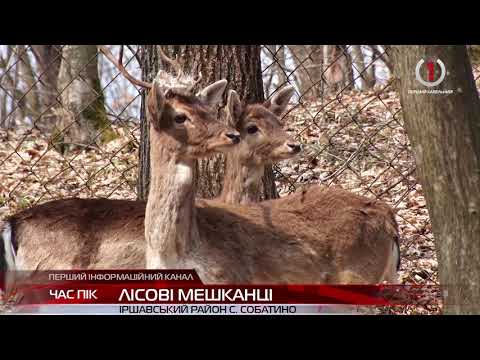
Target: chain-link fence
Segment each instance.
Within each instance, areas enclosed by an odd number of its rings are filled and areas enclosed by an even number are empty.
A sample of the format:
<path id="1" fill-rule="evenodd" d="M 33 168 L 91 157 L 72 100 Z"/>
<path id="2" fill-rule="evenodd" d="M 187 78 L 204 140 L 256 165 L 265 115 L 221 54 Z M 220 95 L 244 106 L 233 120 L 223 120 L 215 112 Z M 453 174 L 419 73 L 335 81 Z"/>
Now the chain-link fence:
<path id="1" fill-rule="evenodd" d="M 0 155 L 0 203 L 10 212 L 48 200 L 70 196 L 135 198 L 136 160 L 135 152 L 138 147 L 138 115 L 140 107 L 140 95 L 97 51 L 96 45 L 84 52 L 86 47 L 51 46 L 46 50 L 38 46 L 3 46 L 1 54 L 0 97 L 1 104 L 0 123 L 2 145 Z M 125 66 L 135 74 L 139 65 L 133 64 L 136 48 L 125 52 Z M 52 82 L 47 76 L 49 71 L 54 73 Z"/>
<path id="2" fill-rule="evenodd" d="M 308 45 L 296 46 L 265 46 L 263 50 L 267 53 L 264 75 L 266 89 L 275 88 L 279 83 L 287 81 L 297 88 L 298 100 L 289 113 L 289 129 L 305 146 L 306 150 L 300 161 L 275 166 L 280 193 L 292 192 L 302 183 L 321 183 L 327 185 L 338 185 L 355 193 L 380 199 L 395 207 L 401 235 L 401 248 L 402 258 L 400 278 L 404 284 L 437 283 L 437 263 L 428 212 L 422 190 L 415 177 L 415 162 L 403 123 L 399 99 L 394 87 L 394 80 L 392 76 L 392 66 L 387 47 L 379 45 L 360 46 Z M 403 313 L 439 311 L 437 307 L 428 308 L 402 309 Z M 280 76 L 271 76 L 273 67 Z"/>
<path id="3" fill-rule="evenodd" d="M 264 45 L 261 52 L 262 72 L 265 98 L 287 83 L 295 87 L 296 95 L 287 114 L 286 127 L 304 146 L 303 157 L 276 164 L 274 170 L 277 188 L 281 196 L 293 192 L 300 186 L 311 183 L 341 186 L 353 192 L 383 200 L 396 209 L 400 228 L 402 260 L 400 278 L 404 284 L 437 283 L 437 265 L 433 238 L 428 212 L 422 190 L 415 177 L 415 163 L 403 122 L 398 95 L 395 91 L 388 46 L 382 45 Z M 5 45 L 0 47 L 0 208 L 3 216 L 48 200 L 75 196 L 135 199 L 138 168 L 138 151 L 140 140 L 140 106 L 142 89 L 130 84 L 109 61 L 93 46 Z M 139 53 L 141 46 L 124 46 L 123 62 L 128 71 L 137 78 L 141 77 Z M 422 308 L 404 308 L 403 313 L 433 313 L 439 310 L 438 305 Z M 117 57 L 120 47 L 108 46 Z"/>

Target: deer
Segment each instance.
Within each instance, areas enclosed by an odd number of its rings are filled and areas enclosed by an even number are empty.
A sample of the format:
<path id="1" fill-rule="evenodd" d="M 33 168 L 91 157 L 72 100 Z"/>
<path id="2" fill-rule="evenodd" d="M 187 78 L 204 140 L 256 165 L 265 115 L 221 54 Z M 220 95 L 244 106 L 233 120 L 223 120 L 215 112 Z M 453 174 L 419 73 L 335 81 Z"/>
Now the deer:
<path id="1" fill-rule="evenodd" d="M 183 163 L 181 168 L 169 176 L 173 181 L 166 180 L 164 166 L 157 166 L 172 157 L 177 158 L 183 146 L 157 129 L 153 129 L 151 135 L 157 146 L 151 146 L 152 172 L 152 185 L 147 202 L 145 216 L 146 268 L 151 269 L 169 269 L 194 268 L 205 283 L 376 283 L 385 281 L 391 276 L 396 234 L 396 224 L 392 211 L 385 205 L 338 189 L 328 190 L 318 187 L 313 187 L 294 195 L 278 199 L 244 205 L 228 204 L 217 200 L 195 199 L 195 184 L 193 178 L 194 165 L 193 161 Z M 151 91 L 147 100 L 147 107 L 152 120 L 160 110 L 164 99 L 159 92 Z"/>
<path id="2" fill-rule="evenodd" d="M 126 230 L 125 236 L 137 232 L 133 229 L 137 226 L 143 233 L 145 202 L 99 199 L 83 199 L 73 198 L 52 201 L 36 206 L 8 218 L 0 223 L 0 270 L 27 270 L 83 268 L 87 261 L 86 254 L 77 252 L 80 248 L 95 253 L 95 246 L 116 247 L 116 242 L 101 241 L 108 238 L 117 239 L 116 233 Z M 159 71 L 156 80 L 157 84 L 153 92 L 161 91 L 164 101 L 160 113 L 153 116 L 151 122 L 152 132 L 160 128 L 168 128 L 169 132 L 168 136 L 180 138 L 185 142 L 178 163 L 168 163 L 174 173 L 181 178 L 183 162 L 211 156 L 220 152 L 227 152 L 240 141 L 239 132 L 217 120 L 215 107 L 222 99 L 227 83 L 225 79 L 219 80 L 193 95 L 193 90 L 198 81 L 176 68 L 178 76 L 174 77 L 163 71 Z M 99 219 L 98 228 L 89 227 L 84 228 L 84 221 L 90 222 L 94 218 Z M 134 80 L 140 86 L 151 89 L 153 84 Z M 103 267 L 104 262 L 100 257 L 91 268 Z M 122 210 L 131 211 L 133 218 L 127 219 Z M 111 257 L 108 253 L 115 252 L 114 247 L 105 253 L 107 260 Z M 156 137 L 151 137 L 153 147 Z M 133 227 L 129 233 L 129 224 Z M 106 231 L 99 232 L 100 227 Z M 123 67 L 119 59 L 119 67 Z M 90 244 L 87 239 L 94 240 Z"/>
<path id="3" fill-rule="evenodd" d="M 255 126 L 255 140 L 247 139 L 249 146 L 234 154 L 232 149 L 226 155 L 228 159 L 232 153 L 232 159 L 225 173 L 227 180 L 231 179 L 230 186 L 224 188 L 221 197 L 234 200 L 244 198 L 243 194 L 248 194 L 250 189 L 258 189 L 263 171 L 263 164 L 277 160 L 286 159 L 293 156 L 299 152 L 300 146 L 283 130 L 281 121 L 279 117 L 285 110 L 294 90 L 292 86 L 287 86 L 269 100 L 263 104 L 248 105 L 243 113 L 251 115 L 248 124 L 242 122 L 241 113 L 235 114 L 231 111 L 227 115 L 227 124 L 241 131 L 241 138 L 252 137 L 252 127 Z M 52 239 L 51 245 L 44 244 L 40 247 L 46 251 L 43 257 L 38 250 L 25 251 L 30 244 L 39 249 L 35 241 L 22 242 L 19 259 L 17 259 L 17 268 L 26 269 L 54 267 L 60 269 L 85 266 L 87 260 L 83 257 L 67 260 L 74 251 L 69 251 L 62 254 L 56 254 L 54 258 L 56 265 L 39 259 L 48 257 L 48 247 L 59 249 L 65 247 L 61 238 Z M 124 213 L 132 213 L 137 221 L 134 228 L 138 230 L 143 220 L 146 204 L 142 201 L 109 201 L 99 200 L 94 204 L 98 207 L 94 217 L 101 220 L 104 214 L 109 213 L 112 220 Z M 18 241 L 10 237 L 16 233 L 15 225 L 21 217 L 22 213 L 4 223 L 4 237 L 11 245 L 9 251 L 5 251 L 5 256 L 0 258 L 5 260 L 4 268 L 14 268 L 14 256 Z M 152 84 L 137 79 L 130 75 L 122 65 L 121 53 L 118 62 L 107 48 L 101 47 L 101 50 L 129 81 L 146 89 L 151 89 Z M 138 252 L 142 252 L 142 247 L 137 245 L 144 241 L 144 235 L 139 231 L 135 231 L 136 235 L 128 237 L 117 237 L 113 246 L 117 246 L 121 249 L 123 243 L 126 249 L 134 249 Z M 55 213 L 56 209 L 61 214 L 68 214 L 70 209 L 75 209 L 80 202 L 76 199 L 54 202 L 55 208 L 48 207 L 47 212 Z M 242 107 L 238 94 L 232 89 L 229 94 L 227 103 L 230 108 L 239 111 Z M 143 268 L 142 262 L 123 261 L 117 266 L 132 268 Z M 170 63 L 178 74 L 183 74 L 180 65 L 161 52 L 163 59 Z M 187 87 L 186 93 L 191 91 L 196 83 Z M 254 156 L 255 160 L 251 159 L 253 154 L 257 154 L 257 149 L 262 150 L 259 154 Z M 110 263 L 114 264 L 118 257 L 112 257 Z M 236 176 L 238 167 L 243 177 Z M 76 215 L 71 213 L 69 219 L 76 219 Z M 67 226 L 74 226 L 71 220 Z M 35 238 L 35 234 L 30 234 L 31 239 Z M 79 241 L 77 238 L 70 246 Z M 82 232 L 78 232 L 77 236 L 82 236 Z M 108 247 L 108 240 L 103 246 Z M 141 255 L 133 258 L 140 259 Z M 264 135 L 258 136 L 259 132 Z M 126 234 L 132 235 L 131 231 Z"/>
<path id="4" fill-rule="evenodd" d="M 142 203 L 122 200 L 96 200 L 95 206 L 85 211 L 86 199 L 74 202 L 65 199 L 56 210 L 57 215 L 49 229 L 61 236 L 76 234 L 64 253 L 57 247 L 36 255 L 37 267 L 64 269 L 70 266 L 85 268 L 196 268 L 204 282 L 213 283 L 378 283 L 391 276 L 397 232 L 394 216 L 387 206 L 347 192 L 325 190 L 317 187 L 286 197 L 257 204 L 230 204 L 217 200 L 194 200 L 193 159 L 185 155 L 197 152 L 185 142 L 188 137 L 171 137 L 171 127 L 151 124 L 167 124 L 162 121 L 168 109 L 169 92 L 163 92 L 157 84 L 152 86 L 147 99 L 147 115 L 150 119 L 151 133 L 152 187 L 146 207 Z M 21 238 L 34 237 L 34 233 L 49 228 L 43 225 L 52 212 L 48 205 L 42 205 L 9 219 L 10 234 L 2 238 L 10 244 L 16 243 L 21 257 Z M 26 241 L 39 249 L 44 244 Z M 14 225 L 17 241 L 11 241 Z M 119 238 L 132 238 L 132 241 L 119 242 Z M 143 233 L 145 242 L 137 241 Z M 72 223 L 67 219 L 80 218 Z M 66 257 L 70 261 L 57 261 Z"/>
<path id="5" fill-rule="evenodd" d="M 281 89 L 270 99 L 263 103 L 249 104 L 243 104 L 235 90 L 230 90 L 228 94 L 226 119 L 228 124 L 240 132 L 242 141 L 226 155 L 226 163 L 223 187 L 217 200 L 231 204 L 246 204 L 259 201 L 259 190 L 266 165 L 280 161 L 290 159 L 298 155 L 301 150 L 301 144 L 288 135 L 284 128 L 283 115 L 295 90 L 293 86 L 289 85 Z"/>
<path id="6" fill-rule="evenodd" d="M 230 90 L 227 102 L 227 122 L 240 132 L 242 139 L 239 145 L 233 148 L 226 157 L 225 178 L 221 195 L 217 200 L 232 204 L 246 204 L 259 201 L 258 191 L 261 185 L 261 179 L 266 164 L 291 158 L 297 155 L 301 149 L 301 145 L 292 138 L 288 136 L 284 129 L 285 117 L 281 118 L 295 89 L 290 85 L 280 90 L 268 101 L 263 104 L 244 105 L 234 90 Z M 396 272 L 399 267 L 400 256 L 398 242 L 398 232 L 394 216 L 384 204 L 384 211 L 390 218 L 391 231 L 394 238 L 393 251 L 389 274 L 384 278 L 386 282 L 393 283 L 397 282 Z M 336 305 L 322 308 L 321 313 L 347 313 L 376 314 L 376 311 L 364 306 L 348 306 Z M 335 194 L 333 206 L 339 206 L 352 205 L 352 203 L 343 203 Z M 333 189 L 334 192 L 345 195 L 343 190 Z"/>
<path id="7" fill-rule="evenodd" d="M 258 201 L 258 191 L 264 171 L 265 165 L 278 161 L 288 159 L 298 155 L 301 149 L 301 145 L 288 135 L 283 128 L 285 120 L 281 118 L 295 89 L 291 86 L 286 86 L 268 101 L 263 104 L 246 105 L 241 102 L 239 96 L 234 90 L 230 90 L 227 103 L 227 122 L 241 133 L 242 141 L 228 153 L 224 185 L 221 195 L 217 200 L 229 204 L 247 204 Z M 397 283 L 397 272 L 400 266 L 400 253 L 398 228 L 393 210 L 386 204 L 382 202 L 352 194 L 337 186 L 328 188 L 314 183 L 309 188 L 289 197 L 287 202 L 300 201 L 309 196 L 317 199 L 308 206 L 304 203 L 301 212 L 317 211 L 311 204 L 322 206 L 328 205 L 340 213 L 346 209 L 353 210 L 357 205 L 360 212 L 365 212 L 367 208 L 376 211 L 379 217 L 385 219 L 385 227 L 390 234 L 392 241 L 392 253 L 386 256 L 390 261 L 383 282 Z M 283 200 L 272 203 L 274 204 L 285 204 Z"/>

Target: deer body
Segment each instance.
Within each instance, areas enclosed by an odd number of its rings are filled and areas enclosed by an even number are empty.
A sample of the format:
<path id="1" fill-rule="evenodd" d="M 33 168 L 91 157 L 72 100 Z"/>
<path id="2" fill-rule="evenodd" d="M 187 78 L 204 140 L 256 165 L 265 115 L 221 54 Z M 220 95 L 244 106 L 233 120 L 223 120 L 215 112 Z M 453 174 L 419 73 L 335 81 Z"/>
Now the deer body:
<path id="1" fill-rule="evenodd" d="M 196 268 L 203 281 L 210 283 L 300 283 L 375 283 L 391 279 L 389 255 L 393 250 L 396 233 L 393 215 L 387 207 L 355 195 L 352 203 L 352 194 L 343 190 L 314 186 L 304 192 L 277 200 L 267 201 L 245 207 L 223 203 L 217 200 L 197 200 L 194 211 L 182 212 L 185 203 L 176 202 L 176 210 L 169 208 L 181 217 L 188 215 L 181 226 L 189 232 L 186 222 L 197 222 L 198 240 L 189 247 L 182 247 L 184 238 L 172 235 L 165 247 L 168 254 L 168 246 L 175 248 L 174 264 L 168 264 L 169 254 L 164 261 L 171 268 Z M 25 269 L 146 269 L 144 228 L 145 202 L 98 199 L 73 199 L 47 203 L 21 212 L 15 219 L 17 239 L 30 239 L 24 246 L 20 243 L 17 259 L 19 267 Z"/>
<path id="2" fill-rule="evenodd" d="M 313 186 L 311 190 L 278 200 L 267 201 L 245 207 L 208 200 L 198 200 L 198 221 L 203 246 L 197 250 L 199 259 L 210 258 L 210 264 L 195 264 L 204 278 L 215 283 L 217 280 L 256 283 L 375 283 L 392 280 L 389 258 L 394 246 L 395 229 L 391 223 L 385 221 L 388 210 L 359 197 L 352 203 L 352 194 L 338 189 L 323 189 Z M 319 211 L 318 206 L 324 209 Z"/>
<path id="3" fill-rule="evenodd" d="M 137 261 L 134 266 L 129 258 L 115 262 L 123 257 L 121 249 L 116 257 L 117 249 L 124 244 L 128 250 L 135 241 L 143 247 L 139 257 L 145 259 L 144 225 L 145 219 L 145 202 L 131 201 L 67 199 L 52 201 L 20 212 L 0 223 L 0 244 L 5 251 L 0 252 L 0 270 L 12 269 L 12 261 L 2 261 L 6 259 L 14 259 L 13 267 L 19 270 L 88 268 L 145 267 L 144 261 Z M 152 115 L 151 124 L 152 169 L 164 171 L 170 176 L 152 178 L 152 187 L 158 186 L 170 189 L 157 205 L 165 203 L 166 208 L 173 208 L 169 203 L 181 200 L 183 178 L 187 180 L 194 159 L 211 156 L 216 152 L 226 151 L 240 141 L 239 132 L 217 121 L 212 105 L 217 104 L 221 99 L 227 83 L 224 79 L 207 87 L 194 96 L 184 89 L 183 85 L 191 86 L 192 78 L 170 80 L 167 75 L 160 72 L 158 76 L 169 85 L 176 82 L 183 86 L 174 89 L 170 86 L 166 91 L 160 90 L 158 85 L 151 93 L 162 92 L 161 103 L 155 102 L 155 108 L 150 108 L 148 113 Z M 180 236 L 184 233 L 181 227 L 169 227 L 169 218 L 163 224 L 159 223 L 158 231 L 172 232 Z M 165 138 L 170 139 L 172 147 L 160 146 L 156 150 L 159 130 L 169 129 L 161 132 Z M 151 203 L 149 209 L 153 212 L 159 207 Z M 175 212 L 169 212 L 165 214 L 175 220 Z M 180 149 L 177 144 L 184 144 Z"/>
<path id="4" fill-rule="evenodd" d="M 151 144 L 152 178 L 148 203 L 116 200 L 82 200 L 78 199 L 54 201 L 24 211 L 11 218 L 8 223 L 15 228 L 18 267 L 24 269 L 115 268 L 195 268 L 204 282 L 211 283 L 378 283 L 392 278 L 397 233 L 394 215 L 387 206 L 339 189 L 326 189 L 316 186 L 285 198 L 248 205 L 225 204 L 218 200 L 196 200 L 193 179 L 193 159 L 213 151 L 222 145 L 196 140 L 195 132 L 201 132 L 201 123 L 192 122 L 191 129 L 174 126 L 164 105 L 165 98 L 153 88 L 147 106 L 151 119 Z M 214 129 L 206 127 L 204 136 Z M 179 102 L 175 111 L 183 107 Z"/>
<path id="5" fill-rule="evenodd" d="M 104 269 L 130 269 L 145 268 L 145 247 L 144 236 L 145 202 L 122 200 L 98 199 L 74 199 L 51 201 L 23 211 L 17 214 L 9 220 L 15 230 L 14 234 L 17 241 L 16 268 L 20 270 Z"/>
<path id="6" fill-rule="evenodd" d="M 194 200 L 193 162 L 178 158 L 172 148 L 165 145 L 152 127 L 152 179 L 148 205 L 143 202 L 115 200 L 59 200 L 25 210 L 14 217 L 17 239 L 29 241 L 19 244 L 18 265 L 25 269 L 122 268 L 196 268 L 203 281 L 210 283 L 374 283 L 393 280 L 395 262 L 392 257 L 395 252 L 397 236 L 395 220 L 389 206 L 350 193 L 338 188 L 325 188 L 314 186 L 302 192 L 279 199 L 246 206 L 224 203 L 218 200 Z"/>
<path id="7" fill-rule="evenodd" d="M 155 186 L 151 187 L 145 217 L 145 230 L 147 246 L 146 263 L 148 268 L 195 268 L 204 282 L 214 283 L 376 283 L 395 280 L 396 266 L 395 256 L 398 252 L 398 238 L 397 225 L 392 211 L 388 206 L 337 188 L 328 189 L 317 186 L 285 198 L 254 204 L 229 204 L 225 192 L 235 193 L 235 188 L 226 186 L 220 200 L 195 200 L 195 190 L 192 176 L 183 176 L 176 186 Z M 289 143 L 285 136 L 265 136 L 267 131 L 276 133 L 272 121 L 260 121 L 283 112 L 286 103 L 281 98 L 291 98 L 288 92 L 281 93 L 268 108 L 258 106 L 242 107 L 232 91 L 229 96 L 228 109 L 232 126 L 241 125 L 240 131 L 243 141 L 232 150 L 238 157 L 234 163 L 238 172 L 229 175 L 237 179 L 237 187 L 244 185 L 243 193 L 247 192 L 251 182 L 256 181 L 263 165 L 267 162 L 290 157 L 300 149 L 298 145 Z M 168 155 L 161 149 L 169 146 L 169 139 L 158 132 L 152 135 L 158 138 L 158 146 L 151 147 L 151 158 L 161 164 L 160 158 L 176 157 L 174 150 Z M 179 187 L 183 189 L 169 202 L 161 201 L 166 197 L 165 193 Z M 152 172 L 152 178 L 161 177 L 158 183 L 166 184 L 164 168 Z M 165 224 L 166 210 L 177 215 L 164 227 L 157 224 Z M 184 163 L 184 173 L 193 174 L 193 162 Z M 231 197 L 230 202 L 248 202 L 248 198 L 240 199 Z M 252 137 L 242 133 L 244 128 Z M 158 208 L 156 204 L 162 204 L 164 208 Z"/>

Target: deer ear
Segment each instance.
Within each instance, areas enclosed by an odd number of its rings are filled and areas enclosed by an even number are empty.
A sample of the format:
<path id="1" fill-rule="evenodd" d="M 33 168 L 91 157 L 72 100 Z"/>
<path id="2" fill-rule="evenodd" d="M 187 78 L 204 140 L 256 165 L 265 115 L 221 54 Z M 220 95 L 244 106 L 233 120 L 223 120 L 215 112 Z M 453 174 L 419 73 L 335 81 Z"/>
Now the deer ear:
<path id="1" fill-rule="evenodd" d="M 224 92 L 228 82 L 224 78 L 206 87 L 197 93 L 196 96 L 200 98 L 206 102 L 211 106 L 215 106 L 219 104 L 222 100 Z"/>
<path id="2" fill-rule="evenodd" d="M 275 115 L 280 116 L 284 113 L 293 94 L 295 90 L 293 86 L 288 86 L 278 91 L 271 99 L 265 101 L 264 106 L 274 113 Z"/>
<path id="3" fill-rule="evenodd" d="M 154 81 L 150 90 L 148 94 L 147 101 L 147 113 L 150 117 L 150 121 L 154 124 L 155 128 L 159 128 L 161 124 L 162 117 L 165 102 L 165 98 L 163 92 L 156 81 Z"/>
<path id="4" fill-rule="evenodd" d="M 238 93 L 234 90 L 230 90 L 228 95 L 227 104 L 227 121 L 229 125 L 235 128 L 236 128 L 241 116 L 242 110 L 243 112 L 242 104 L 239 97 Z"/>

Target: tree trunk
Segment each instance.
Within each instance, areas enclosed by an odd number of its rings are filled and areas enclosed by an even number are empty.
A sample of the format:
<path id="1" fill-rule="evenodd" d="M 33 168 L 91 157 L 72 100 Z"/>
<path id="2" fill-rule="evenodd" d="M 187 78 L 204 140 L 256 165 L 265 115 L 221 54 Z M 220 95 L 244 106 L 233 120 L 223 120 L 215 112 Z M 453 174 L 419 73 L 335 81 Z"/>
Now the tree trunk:
<path id="1" fill-rule="evenodd" d="M 286 62 L 285 53 L 285 46 L 283 45 L 276 45 L 276 62 L 278 73 L 279 82 L 278 87 L 283 86 L 287 84 Z"/>
<path id="2" fill-rule="evenodd" d="M 297 80 L 297 85 L 301 94 L 303 99 L 315 99 L 319 97 L 323 94 L 322 73 L 323 72 L 324 56 L 323 47 L 320 45 L 289 45 L 288 47 L 292 53 L 295 66 L 295 76 Z"/>
<path id="3" fill-rule="evenodd" d="M 15 127 L 17 123 L 23 123 L 24 119 L 27 114 L 27 104 L 28 106 L 27 96 L 24 90 L 22 90 L 20 85 L 22 78 L 22 74 L 19 70 L 26 65 L 22 65 L 22 61 L 26 56 L 24 47 L 15 45 L 6 45 L 6 58 L 0 57 L 0 68 L 3 72 L 1 79 L 4 94 L 1 107 L 2 118 L 0 120 L 1 126 L 7 128 L 11 128 Z"/>
<path id="4" fill-rule="evenodd" d="M 244 101 L 248 103 L 263 102 L 264 97 L 260 58 L 260 46 L 220 45 L 169 45 L 161 47 L 169 57 L 178 59 L 185 71 L 194 74 L 202 73 L 202 80 L 198 87 L 206 85 L 223 78 L 227 79 L 229 84 L 223 100 L 225 104 L 228 90 L 233 87 Z M 211 198 L 219 195 L 223 186 L 224 158 L 221 154 L 216 157 L 198 162 L 196 174 L 197 192 L 200 197 Z M 148 129 L 144 112 L 144 106 L 142 106 L 141 125 L 141 137 L 139 175 L 137 190 L 139 199 L 147 200 L 150 174 L 149 161 L 149 152 Z M 168 64 L 164 64 L 158 54 L 157 45 L 142 46 L 143 75 L 145 80 L 152 81 L 161 65 L 169 71 Z M 277 198 L 278 196 L 271 167 L 267 167 L 263 180 L 263 188 L 258 196 L 259 200 Z M 146 99 L 142 97 L 142 104 Z"/>
<path id="5" fill-rule="evenodd" d="M 11 64 L 11 60 L 14 56 L 13 46 L 7 44 L 5 58 L 0 55 L 0 68 L 3 74 L 1 80 L 4 91 L 2 91 L 2 102 L 0 112 L 0 127 L 9 128 L 15 121 L 15 117 L 16 111 L 12 110 L 17 107 L 17 103 L 21 95 L 16 86 L 15 74 L 18 70 L 17 62 L 14 58 L 13 65 Z M 9 110 L 8 102 L 12 103 Z M 7 70 L 11 66 L 13 66 L 13 71 L 11 67 L 8 72 Z"/>
<path id="6" fill-rule="evenodd" d="M 37 84 L 32 66 L 28 52 L 28 48 L 24 45 L 17 45 L 16 50 L 19 61 L 20 69 L 20 76 L 21 80 L 25 85 L 25 90 L 20 104 L 19 105 L 23 107 L 25 116 L 29 116 L 34 122 L 40 116 L 41 110 L 39 104 L 39 99 L 38 95 Z"/>
<path id="7" fill-rule="evenodd" d="M 351 89 L 354 83 L 353 78 L 353 72 L 351 59 L 349 54 L 345 45 L 325 45 L 323 49 L 324 57 L 324 77 L 327 87 L 325 94 L 335 94 L 346 89 Z"/>
<path id="8" fill-rule="evenodd" d="M 57 87 L 57 83 L 61 60 L 61 47 L 57 45 L 31 45 L 38 67 L 38 72 L 39 80 L 38 87 L 40 103 L 40 107 L 42 111 L 42 119 L 36 124 L 48 131 L 52 129 L 56 122 L 56 117 L 53 111 L 54 106 L 58 104 L 56 99 L 59 94 Z"/>
<path id="9" fill-rule="evenodd" d="M 307 92 L 311 87 L 311 81 L 309 78 L 309 74 L 307 70 L 307 67 L 310 63 L 308 59 L 308 49 L 306 45 L 287 45 L 292 55 L 294 66 L 294 73 L 297 86 L 301 94 L 307 96 Z"/>
<path id="10" fill-rule="evenodd" d="M 308 47 L 309 49 L 311 62 L 309 71 L 310 75 L 310 79 L 312 83 L 313 87 L 313 96 L 317 97 L 317 98 L 322 96 L 324 92 L 324 83 L 322 80 L 323 69 L 324 63 L 324 51 L 323 53 L 324 46 L 320 45 L 309 45 Z"/>
<path id="11" fill-rule="evenodd" d="M 361 90 L 365 90 L 372 87 L 372 79 L 369 78 L 369 74 L 366 70 L 365 62 L 364 61 L 364 57 L 360 45 L 351 45 L 351 52 L 353 65 L 357 71 L 358 75 L 355 76 L 356 80 L 359 84 Z"/>
<path id="12" fill-rule="evenodd" d="M 371 54 L 369 62 L 367 62 L 367 59 L 364 55 L 363 57 L 365 69 L 365 78 L 367 89 L 370 89 L 374 87 L 376 83 L 375 67 L 376 65 L 374 61 L 375 57 L 373 49 L 369 47 L 368 47 L 371 52 Z"/>
<path id="13" fill-rule="evenodd" d="M 322 94 L 327 95 L 331 92 L 334 84 L 334 76 L 330 76 L 333 72 L 332 65 L 331 61 L 332 61 L 331 55 L 332 51 L 332 45 L 323 45 L 322 50 L 322 54 L 323 58 L 322 63 L 322 73 L 324 77 L 325 81 L 322 82 Z"/>
<path id="14" fill-rule="evenodd" d="M 439 263 L 439 275 L 441 284 L 445 286 L 444 301 L 444 313 L 449 314 L 480 314 L 480 123 L 479 119 L 480 104 L 465 46 L 395 46 L 391 51 L 394 62 L 394 71 L 398 82 L 405 126 L 412 144 L 416 159 L 419 178 L 424 190 L 434 232 Z M 451 94 L 410 93 L 409 90 L 420 89 L 428 89 L 417 81 L 415 75 L 416 64 L 422 59 L 427 60 L 438 58 L 445 64 L 447 75 L 442 83 L 429 89 L 442 90 L 454 90 Z M 434 80 L 438 79 L 440 67 L 436 66 Z M 427 80 L 426 70 L 427 66 L 423 65 L 423 79 Z"/>
<path id="15" fill-rule="evenodd" d="M 478 66 L 480 63 L 480 45 L 468 45 L 467 48 L 469 55 L 470 60 L 471 62 L 474 66 Z"/>
<path id="16" fill-rule="evenodd" d="M 265 93 L 267 97 L 277 89 L 287 83 L 286 69 L 285 54 L 285 45 L 265 45 L 266 51 L 265 49 L 264 53 L 269 59 L 269 67 L 268 71 L 269 75 L 269 79 L 265 84 Z M 272 81 L 275 76 L 277 81 L 272 83 Z"/>
<path id="17" fill-rule="evenodd" d="M 98 71 L 97 45 L 64 45 L 62 52 L 62 59 L 59 72 L 58 83 L 58 89 L 61 93 L 62 115 L 58 125 L 58 132 L 55 136 L 55 143 L 60 139 L 59 148 L 64 151 L 70 150 L 78 147 L 82 148 L 100 144 L 112 139 L 114 135 L 107 117 L 104 102 L 104 95 L 100 83 Z"/>
<path id="18" fill-rule="evenodd" d="M 343 69 L 344 81 L 342 85 L 343 88 L 352 89 L 354 89 L 354 80 L 353 67 L 351 55 L 348 51 L 348 47 L 345 45 L 339 45 L 340 52 L 343 54 L 343 62 L 344 66 Z"/>
<path id="19" fill-rule="evenodd" d="M 391 75 L 393 73 L 393 69 L 391 61 L 386 51 L 386 50 L 384 46 L 385 51 L 380 51 L 378 45 L 370 45 L 371 50 L 372 48 L 373 53 L 373 57 L 377 59 L 381 59 L 381 60 L 388 69 Z"/>

